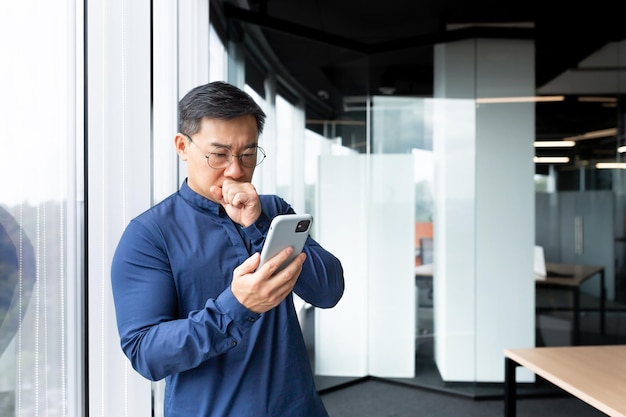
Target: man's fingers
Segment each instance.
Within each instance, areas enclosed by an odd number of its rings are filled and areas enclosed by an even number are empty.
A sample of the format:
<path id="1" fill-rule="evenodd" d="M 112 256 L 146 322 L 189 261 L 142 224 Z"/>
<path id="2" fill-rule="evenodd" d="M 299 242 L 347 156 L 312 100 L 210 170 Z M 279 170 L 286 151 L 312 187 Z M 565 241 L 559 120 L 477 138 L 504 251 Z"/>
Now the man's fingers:
<path id="1" fill-rule="evenodd" d="M 273 278 L 274 279 L 278 278 L 279 282 L 284 277 L 284 281 L 279 283 L 279 287 L 288 287 L 287 292 L 291 291 L 300 274 L 301 273 L 304 261 L 306 258 L 306 254 L 301 253 L 289 263 L 286 267 L 276 274 Z"/>
<path id="2" fill-rule="evenodd" d="M 272 276 L 285 261 L 290 257 L 294 250 L 293 247 L 287 247 L 279 252 L 274 256 L 266 261 L 262 268 L 267 272 L 269 276 Z"/>
<path id="3" fill-rule="evenodd" d="M 255 188 L 251 183 L 243 182 L 239 182 L 231 180 L 225 180 L 222 184 L 221 193 L 225 203 L 237 206 L 245 205 L 253 197 L 257 197 L 258 195 Z"/>
<path id="4" fill-rule="evenodd" d="M 209 190 L 213 195 L 216 201 L 221 202 L 223 201 L 223 197 L 222 188 L 217 186 L 211 186 Z"/>
<path id="5" fill-rule="evenodd" d="M 295 282 L 299 276 L 301 272 L 303 264 L 306 258 L 306 253 L 301 253 L 292 260 L 281 270 L 277 273 L 276 271 L 283 262 L 278 262 L 269 269 L 270 277 L 274 280 L 279 281 L 279 285 L 293 281 Z M 289 285 L 293 286 L 295 284 L 292 283 Z M 269 263 L 271 262 L 267 262 L 266 265 Z"/>
<path id="6" fill-rule="evenodd" d="M 235 269 L 231 286 L 233 293 L 242 305 L 255 312 L 262 313 L 278 305 L 292 290 L 302 269 L 302 264 L 307 256 L 303 253 L 300 254 L 282 270 L 276 274 L 278 268 L 293 252 L 293 248 L 286 248 L 258 269 L 261 254 L 255 253 Z M 253 275 L 247 275 L 253 272 Z"/>
<path id="7" fill-rule="evenodd" d="M 242 276 L 247 274 L 252 273 L 256 270 L 260 262 L 260 254 L 257 252 L 248 258 L 240 265 L 234 271 L 236 276 Z"/>

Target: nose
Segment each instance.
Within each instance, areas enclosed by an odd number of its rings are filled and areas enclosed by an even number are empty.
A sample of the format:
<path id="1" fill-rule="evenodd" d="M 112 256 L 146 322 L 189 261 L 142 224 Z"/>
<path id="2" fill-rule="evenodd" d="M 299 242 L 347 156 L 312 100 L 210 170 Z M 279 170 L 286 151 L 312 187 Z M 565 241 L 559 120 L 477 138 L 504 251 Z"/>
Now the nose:
<path id="1" fill-rule="evenodd" d="M 230 164 L 224 171 L 224 175 L 231 178 L 236 179 L 241 178 L 245 173 L 245 172 L 241 164 L 241 160 L 237 157 L 233 156 Z"/>

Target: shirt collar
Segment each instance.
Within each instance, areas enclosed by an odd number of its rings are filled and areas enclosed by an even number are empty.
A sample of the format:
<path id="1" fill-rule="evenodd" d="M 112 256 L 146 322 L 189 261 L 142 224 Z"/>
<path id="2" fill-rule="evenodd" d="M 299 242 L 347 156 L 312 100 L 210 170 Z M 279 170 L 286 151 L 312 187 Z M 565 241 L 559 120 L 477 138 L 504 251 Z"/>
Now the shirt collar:
<path id="1" fill-rule="evenodd" d="M 217 215 L 221 215 L 225 214 L 223 207 L 219 204 L 212 201 L 202 196 L 194 191 L 189 187 L 187 183 L 187 179 L 185 179 L 182 184 L 180 188 L 179 193 L 183 199 L 193 205 Z"/>

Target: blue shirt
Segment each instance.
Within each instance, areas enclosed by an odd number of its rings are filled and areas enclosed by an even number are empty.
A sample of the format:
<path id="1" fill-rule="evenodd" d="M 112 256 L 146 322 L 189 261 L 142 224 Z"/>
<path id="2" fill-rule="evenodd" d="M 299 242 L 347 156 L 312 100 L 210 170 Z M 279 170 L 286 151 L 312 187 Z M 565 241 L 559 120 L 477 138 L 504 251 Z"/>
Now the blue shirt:
<path id="1" fill-rule="evenodd" d="M 192 191 L 185 181 L 180 190 L 131 221 L 122 236 L 113 258 L 111 279 L 121 346 L 135 370 L 150 380 L 166 379 L 165 416 L 308 417 L 328 416 L 315 387 L 313 374 L 291 295 L 275 308 L 263 314 L 256 314 L 239 303 L 232 293 L 230 286 L 234 269 L 262 247 L 271 220 L 275 215 L 295 212 L 278 196 L 261 195 L 262 214 L 254 224 L 244 228 L 232 222 L 219 205 Z M 340 300 L 344 289 L 343 269 L 339 260 L 309 237 L 305 246 L 307 258 L 294 290 L 302 299 L 317 307 L 330 309 Z"/>

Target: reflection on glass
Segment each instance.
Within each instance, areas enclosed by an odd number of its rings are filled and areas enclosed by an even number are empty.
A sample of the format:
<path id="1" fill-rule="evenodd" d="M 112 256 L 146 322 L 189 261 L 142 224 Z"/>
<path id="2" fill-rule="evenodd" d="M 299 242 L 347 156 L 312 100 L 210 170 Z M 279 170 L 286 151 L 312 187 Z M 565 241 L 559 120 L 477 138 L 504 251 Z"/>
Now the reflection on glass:
<path id="1" fill-rule="evenodd" d="M 416 320 L 415 337 L 416 363 L 415 382 L 429 376 L 423 372 L 433 360 L 435 340 L 433 306 L 433 242 L 435 237 L 433 227 L 433 196 L 434 174 L 433 139 L 433 100 L 411 97 L 385 96 L 374 96 L 372 100 L 372 152 L 388 154 L 412 154 L 414 162 L 415 212 L 415 244 Z"/>
<path id="2" fill-rule="evenodd" d="M 20 226 L 10 213 L 0 206 L 0 357 L 2 357 L 17 333 L 29 303 L 36 278 L 34 252 L 32 245 Z"/>
<path id="3" fill-rule="evenodd" d="M 75 159 L 77 139 L 74 129 L 77 125 L 74 101 L 77 79 L 74 72 L 75 52 L 72 46 L 77 26 L 73 2 L 50 2 L 38 1 L 35 8 L 33 2 L 0 2 L 0 37 L 11 40 L 0 45 L 0 57 L 5 64 L 0 69 L 0 92 L 0 122 L 3 127 L 2 150 L 0 154 L 0 176 L 2 183 L 0 194 L 0 417 L 45 415 L 68 416 L 68 376 L 76 363 L 66 355 L 76 336 L 68 331 L 68 305 L 79 300 L 69 300 L 66 294 L 68 280 L 80 280 L 69 266 L 75 255 L 68 249 L 74 247 L 76 217 L 68 215 L 69 186 L 76 183 Z"/>

